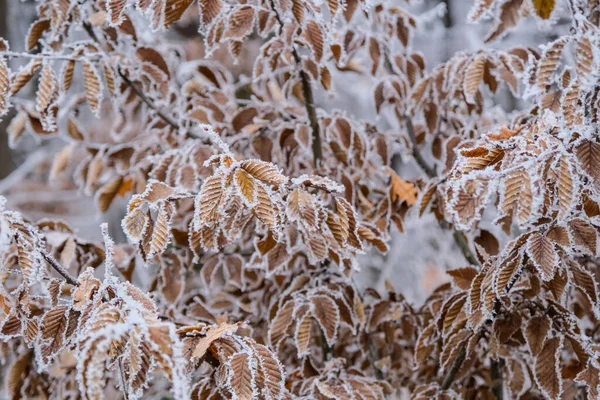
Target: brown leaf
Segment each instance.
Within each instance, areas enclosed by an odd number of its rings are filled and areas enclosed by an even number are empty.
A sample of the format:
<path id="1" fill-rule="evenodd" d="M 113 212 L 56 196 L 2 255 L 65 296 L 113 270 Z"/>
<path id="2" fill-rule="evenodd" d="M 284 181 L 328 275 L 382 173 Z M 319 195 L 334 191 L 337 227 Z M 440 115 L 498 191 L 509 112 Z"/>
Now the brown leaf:
<path id="1" fill-rule="evenodd" d="M 589 37 L 583 34 L 577 41 L 576 48 L 576 55 L 575 59 L 577 75 L 580 81 L 586 81 L 588 76 L 592 70 L 592 66 L 594 59 L 593 47 Z"/>
<path id="2" fill-rule="evenodd" d="M 471 283 L 478 272 L 475 268 L 471 267 L 466 267 L 447 271 L 447 274 L 451 276 L 454 285 L 458 288 L 462 290 L 467 290 L 471 287 Z"/>
<path id="3" fill-rule="evenodd" d="M 599 396 L 600 374 L 600 370 L 595 367 L 590 359 L 587 364 L 587 367 L 576 376 L 575 381 L 586 385 L 587 398 L 591 400 L 592 399 L 597 399 Z"/>
<path id="4" fill-rule="evenodd" d="M 463 89 L 465 96 L 466 101 L 473 104 L 475 96 L 482 81 L 484 76 L 484 68 L 486 60 L 485 55 L 479 55 L 476 59 L 471 62 L 467 68 L 464 76 Z"/>
<path id="5" fill-rule="evenodd" d="M 211 24 L 220 12 L 222 8 L 222 0 L 200 0 L 199 2 L 200 16 L 201 23 L 205 25 Z"/>
<path id="6" fill-rule="evenodd" d="M 242 169 L 237 169 L 234 175 L 234 181 L 240 193 L 247 204 L 252 205 L 256 200 L 256 195 L 254 179 L 245 171 Z"/>
<path id="7" fill-rule="evenodd" d="M 36 110 L 39 112 L 43 112 L 52 104 L 58 93 L 58 84 L 55 76 L 50 64 L 46 63 L 42 71 L 37 93 L 36 96 Z"/>
<path id="8" fill-rule="evenodd" d="M 286 183 L 287 179 L 280 171 L 278 167 L 271 163 L 257 160 L 245 160 L 240 163 L 241 167 L 253 177 L 269 185 L 274 186 L 280 185 Z"/>
<path id="9" fill-rule="evenodd" d="M 202 358 L 212 343 L 226 335 L 237 332 L 238 325 L 234 324 L 222 323 L 217 327 L 212 327 L 207 330 L 205 336 L 198 341 L 193 351 L 193 356 L 198 358 Z"/>
<path id="10" fill-rule="evenodd" d="M 563 38 L 559 38 L 548 46 L 538 63 L 537 80 L 537 86 L 543 89 L 552 83 L 551 79 L 558 66 L 558 63 L 562 55 L 563 50 L 567 42 L 567 40 Z"/>
<path id="11" fill-rule="evenodd" d="M 525 224 L 529 219 L 532 213 L 533 197 L 531 187 L 531 181 L 528 172 L 522 169 L 519 169 L 510 173 L 504 181 L 504 190 L 502 193 L 500 207 L 503 212 L 508 215 L 512 215 L 515 212 L 518 217 L 519 224 Z"/>
<path id="12" fill-rule="evenodd" d="M 545 236 L 537 233 L 530 236 L 527 242 L 527 250 L 540 274 L 543 281 L 551 280 L 554 275 L 555 270 L 558 264 L 558 255 L 554 248 L 554 244 Z"/>
<path id="13" fill-rule="evenodd" d="M 535 376 L 537 384 L 544 395 L 551 399 L 556 399 L 560 398 L 563 386 L 560 370 L 560 353 L 563 346 L 563 339 L 560 337 L 555 337 L 545 341 L 543 348 L 536 358 L 535 363 Z"/>
<path id="14" fill-rule="evenodd" d="M 123 176 L 118 175 L 110 181 L 99 189 L 97 193 L 97 203 L 99 211 L 103 213 L 107 211 L 118 192 L 123 182 Z"/>
<path id="15" fill-rule="evenodd" d="M 218 210 L 224 199 L 224 188 L 222 178 L 220 175 L 215 175 L 206 179 L 203 184 L 199 194 L 196 198 L 195 205 L 196 218 L 198 218 L 201 225 L 213 223 L 217 221 L 220 216 Z"/>
<path id="16" fill-rule="evenodd" d="M 234 394 L 236 399 L 245 400 L 250 400 L 255 398 L 253 389 L 254 383 L 254 374 L 250 367 L 249 355 L 245 353 L 238 353 L 231 357 L 229 361 L 230 369 L 229 373 L 230 379 L 231 392 Z"/>
<path id="17" fill-rule="evenodd" d="M 241 6 L 231 14 L 228 20 L 227 29 L 224 36 L 225 38 L 234 39 L 241 39 L 250 34 L 254 25 L 255 15 L 254 7 L 249 5 Z"/>
<path id="18" fill-rule="evenodd" d="M 165 29 L 169 27 L 174 23 L 180 20 L 183 14 L 189 7 L 192 4 L 193 0 L 168 0 L 165 7 L 164 23 L 163 25 Z M 214 0 L 211 2 L 215 2 Z"/>
<path id="19" fill-rule="evenodd" d="M 523 0 L 509 0 L 502 4 L 499 18 L 493 29 L 490 31 L 485 39 L 485 43 L 491 42 L 503 36 L 507 31 L 515 26 L 522 16 L 521 11 L 521 7 L 523 3 Z"/>
<path id="20" fill-rule="evenodd" d="M 286 333 L 292 322 L 292 318 L 295 304 L 294 301 L 288 301 L 278 310 L 270 325 L 268 334 L 269 338 L 269 342 L 272 348 L 277 348 L 280 342 L 286 335 Z"/>
<path id="21" fill-rule="evenodd" d="M 75 289 L 73 293 L 73 308 L 78 311 L 81 311 L 86 306 L 100 286 L 101 282 L 93 276 L 93 269 L 89 268 L 81 274 L 78 278 L 79 285 Z"/>
<path id="22" fill-rule="evenodd" d="M 50 19 L 39 19 L 31 25 L 27 34 L 26 45 L 26 49 L 30 51 L 35 48 L 44 32 L 50 28 Z"/>
<path id="23" fill-rule="evenodd" d="M 389 168 L 386 170 L 391 179 L 390 191 L 390 195 L 393 202 L 405 202 L 409 206 L 415 205 L 418 195 L 418 191 L 414 185 L 401 179 L 391 168 Z"/>
<path id="24" fill-rule="evenodd" d="M 160 254 L 165 250 L 169 242 L 171 235 L 171 230 L 170 225 L 172 216 L 175 210 L 174 205 L 170 202 L 163 202 L 158 213 L 157 218 L 153 227 L 152 234 L 150 255 L 153 256 Z"/>
<path id="25" fill-rule="evenodd" d="M 339 310 L 334 300 L 327 296 L 322 295 L 311 296 L 312 309 L 312 313 L 319 324 L 324 334 L 328 344 L 331 346 L 334 342 L 337 334 L 338 327 L 340 320 L 340 315 Z"/>
<path id="26" fill-rule="evenodd" d="M 257 199 L 257 204 L 253 208 L 254 212 L 260 221 L 266 225 L 271 230 L 275 228 L 277 224 L 278 220 L 278 213 L 275 205 L 272 201 L 268 194 L 266 189 L 260 184 L 256 185 Z"/>
<path id="27" fill-rule="evenodd" d="M 304 22 L 304 8 L 305 6 L 303 1 L 301 0 L 292 0 L 292 13 L 297 22 L 301 24 Z"/>
<path id="28" fill-rule="evenodd" d="M 535 357 L 541 352 L 547 335 L 551 326 L 551 322 L 547 316 L 543 315 L 539 315 L 531 318 L 527 321 L 525 332 L 525 337 L 531 354 Z"/>
<path id="29" fill-rule="evenodd" d="M 67 328 L 68 318 L 67 313 L 69 309 L 65 306 L 59 306 L 48 311 L 42 319 L 42 333 L 41 337 L 42 343 L 41 348 L 43 356 L 46 362 L 50 359 L 61 349 L 64 344 L 65 338 L 65 333 Z"/>
<path id="30" fill-rule="evenodd" d="M 577 160 L 579 164 L 585 173 L 593 182 L 598 189 L 600 186 L 600 144 L 589 140 L 585 140 L 576 148 Z"/>
<path id="31" fill-rule="evenodd" d="M 320 63 L 323 56 L 323 50 L 324 42 L 323 33 L 319 25 L 315 21 L 311 20 L 306 23 L 306 25 L 303 34 L 303 38 L 308 44 L 312 50 L 316 62 Z"/>
<path id="32" fill-rule="evenodd" d="M 586 221 L 582 219 L 575 219 L 569 222 L 569 230 L 573 238 L 575 246 L 588 251 L 593 255 L 596 255 L 597 243 L 597 232 L 595 228 L 590 224 Z"/>
<path id="33" fill-rule="evenodd" d="M 92 63 L 84 61 L 83 63 L 84 73 L 84 84 L 86 99 L 90 108 L 90 109 L 95 116 L 99 118 L 100 112 L 100 106 L 102 98 L 102 88 L 99 75 L 96 68 Z"/>
<path id="34" fill-rule="evenodd" d="M 120 25 L 124 18 L 124 11 L 127 5 L 127 0 L 107 0 L 106 7 L 108 15 L 108 19 L 111 25 L 116 26 Z"/>
<path id="35" fill-rule="evenodd" d="M 33 59 L 25 66 L 19 70 L 18 74 L 14 77 L 11 88 L 11 95 L 15 95 L 31 80 L 34 75 L 38 72 L 42 65 L 42 60 L 38 59 Z M 0 88 L 0 94 L 2 91 Z"/>
<path id="36" fill-rule="evenodd" d="M 306 313 L 301 319 L 299 323 L 297 324 L 295 334 L 295 341 L 298 352 L 298 357 L 302 357 L 309 353 L 309 346 L 311 335 L 311 331 L 312 319 L 310 313 Z"/>

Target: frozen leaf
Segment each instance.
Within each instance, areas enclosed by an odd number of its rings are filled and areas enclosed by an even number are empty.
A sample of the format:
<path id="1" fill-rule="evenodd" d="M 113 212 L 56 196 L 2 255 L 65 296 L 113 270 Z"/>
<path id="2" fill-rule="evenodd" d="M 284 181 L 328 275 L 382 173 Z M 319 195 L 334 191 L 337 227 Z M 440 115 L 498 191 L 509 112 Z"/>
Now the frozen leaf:
<path id="1" fill-rule="evenodd" d="M 287 182 L 287 179 L 274 164 L 257 160 L 245 160 L 240 163 L 241 167 L 252 176 L 268 185 L 273 186 L 281 185 Z"/>
<path id="2" fill-rule="evenodd" d="M 309 350 L 309 346 L 311 335 L 311 331 L 312 319 L 309 313 L 307 313 L 301 318 L 296 327 L 295 336 L 295 341 L 298 352 L 298 356 L 302 357 L 307 354 Z"/>
<path id="3" fill-rule="evenodd" d="M 224 37 L 231 39 L 241 39 L 250 34 L 254 25 L 255 15 L 254 7 L 248 5 L 237 8 L 230 16 Z"/>
<path id="4" fill-rule="evenodd" d="M 30 82 L 33 77 L 40 69 L 42 65 L 42 60 L 38 59 L 32 59 L 28 64 L 21 68 L 13 80 L 10 90 L 11 95 L 17 94 L 26 84 Z M 8 85 L 8 79 L 5 83 Z M 2 93 L 1 89 L 0 93 Z"/>
<path id="5" fill-rule="evenodd" d="M 316 62 L 320 63 L 323 56 L 324 42 L 323 33 L 321 28 L 315 21 L 311 20 L 306 23 L 303 34 L 303 38 L 308 44 L 312 50 Z"/>
<path id="6" fill-rule="evenodd" d="M 321 328 L 329 345 L 333 345 L 336 337 L 340 320 L 340 312 L 335 302 L 330 297 L 323 295 L 319 295 L 311 297 L 311 309 L 314 316 Z"/>
<path id="7" fill-rule="evenodd" d="M 37 93 L 36 96 L 36 110 L 40 112 L 45 111 L 50 105 L 54 100 L 58 93 L 58 84 L 55 76 L 50 64 L 46 63 L 42 71 Z"/>
<path id="8" fill-rule="evenodd" d="M 222 337 L 229 334 L 235 333 L 238 329 L 238 325 L 234 325 L 225 323 L 223 323 L 218 326 L 209 328 L 206 332 L 205 336 L 198 341 L 193 351 L 193 356 L 199 358 L 203 358 L 211 344 Z"/>
<path id="9" fill-rule="evenodd" d="M 44 33 L 46 31 L 50 28 L 50 19 L 39 19 L 31 25 L 27 34 L 26 46 L 27 50 L 33 50 L 36 46 Z"/>
<path id="10" fill-rule="evenodd" d="M 231 357 L 229 361 L 230 366 L 230 370 L 228 379 L 231 390 L 237 400 L 250 400 L 254 398 L 255 379 L 251 364 L 249 355 L 244 353 L 238 353 Z"/>
<path id="11" fill-rule="evenodd" d="M 547 316 L 543 315 L 533 317 L 527 321 L 525 331 L 525 336 L 531 355 L 536 356 L 541 352 L 547 335 L 551 326 L 551 322 Z"/>
<path id="12" fill-rule="evenodd" d="M 552 83 L 551 79 L 558 66 L 558 63 L 562 55 L 563 50 L 567 42 L 564 38 L 560 38 L 549 45 L 543 54 L 538 64 L 537 79 L 537 86 L 544 89 L 546 85 L 550 85 Z"/>
<path id="13" fill-rule="evenodd" d="M 470 63 L 466 70 L 463 83 L 463 88 L 467 102 L 474 103 L 474 97 L 484 76 L 484 68 L 486 59 L 484 55 L 480 55 Z"/>
<path id="14" fill-rule="evenodd" d="M 197 228 L 202 225 L 216 222 L 219 216 L 218 211 L 219 207 L 223 201 L 224 193 L 224 189 L 222 177 L 217 174 L 206 179 L 202 186 L 200 192 L 196 198 L 195 205 L 195 223 Z"/>
<path id="15" fill-rule="evenodd" d="M 169 242 L 171 235 L 171 230 L 170 225 L 172 216 L 175 210 L 174 206 L 169 202 L 163 202 L 160 208 L 154 225 L 152 231 L 151 247 L 150 254 L 155 255 L 161 254 L 165 249 Z"/>
<path id="16" fill-rule="evenodd" d="M 527 243 L 527 250 L 542 278 L 542 280 L 546 281 L 550 280 L 554 276 L 554 272 L 558 264 L 558 256 L 554 248 L 554 244 L 545 236 L 537 233 L 530 236 Z"/>
<path id="17" fill-rule="evenodd" d="M 93 114 L 98 118 L 100 114 L 100 106 L 102 99 L 102 88 L 99 75 L 95 66 L 89 62 L 83 62 L 84 74 L 84 83 L 86 99 L 91 110 Z"/>
<path id="18" fill-rule="evenodd" d="M 582 219 L 575 219 L 569 222 L 569 230 L 574 241 L 575 246 L 580 248 L 585 251 L 591 253 L 592 255 L 596 255 L 597 243 L 597 232 L 595 228 L 589 223 Z"/>
<path id="19" fill-rule="evenodd" d="M 535 378 L 541 391 L 550 399 L 558 399 L 562 393 L 563 385 L 560 370 L 560 353 L 563 346 L 563 339 L 559 337 L 555 337 L 546 340 L 541 351 L 536 358 L 535 363 Z"/>

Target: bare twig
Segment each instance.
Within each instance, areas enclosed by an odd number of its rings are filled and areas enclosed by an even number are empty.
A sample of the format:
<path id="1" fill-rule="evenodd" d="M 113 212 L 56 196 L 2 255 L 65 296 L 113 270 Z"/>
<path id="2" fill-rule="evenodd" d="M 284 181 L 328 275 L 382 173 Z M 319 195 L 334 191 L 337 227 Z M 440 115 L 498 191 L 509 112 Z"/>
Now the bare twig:
<path id="1" fill-rule="evenodd" d="M 179 130 L 179 126 L 175 121 L 165 114 L 155 106 L 151 100 L 146 96 L 140 88 L 136 85 L 118 68 L 117 72 L 121 78 L 135 93 L 140 99 L 143 102 L 159 116 L 165 122 L 176 130 Z"/>
<path id="2" fill-rule="evenodd" d="M 79 286 L 78 280 L 72 276 L 48 253 L 44 250 L 41 250 L 40 252 L 47 263 L 66 280 L 66 282 L 70 284 L 75 286 Z"/>
<path id="3" fill-rule="evenodd" d="M 435 167 L 431 167 L 427 162 L 422 155 L 419 150 L 418 145 L 411 118 L 407 115 L 404 115 L 403 119 L 405 120 L 408 135 L 412 145 L 412 153 L 417 163 L 430 179 L 438 175 Z"/>
<path id="4" fill-rule="evenodd" d="M 437 176 L 436 168 L 430 166 L 419 151 L 418 145 L 411 118 L 407 114 L 402 117 L 405 121 L 408 135 L 412 145 L 412 153 L 417 163 L 429 178 L 432 178 Z M 463 233 L 455 229 L 453 231 L 453 237 L 455 242 L 468 262 L 473 265 L 480 265 L 476 257 L 470 249 L 468 240 Z"/>
<path id="5" fill-rule="evenodd" d="M 77 61 L 83 61 L 96 62 L 100 60 L 99 58 L 95 57 L 72 57 L 64 55 L 46 54 L 35 54 L 7 51 L 0 52 L 0 57 L 15 58 L 23 58 L 45 60 L 54 60 Z"/>
<path id="6" fill-rule="evenodd" d="M 314 104 L 314 97 L 308 76 L 302 67 L 302 61 L 295 47 L 292 44 L 292 52 L 300 74 L 304 103 L 310 123 L 312 134 L 312 148 L 315 168 L 318 168 L 322 157 L 322 148 L 319 125 Z M 283 28 L 284 24 L 277 10 L 273 0 L 271 0 L 270 5 L 281 28 Z"/>
<path id="7" fill-rule="evenodd" d="M 490 367 L 490 373 L 493 384 L 492 391 L 497 400 L 503 400 L 503 377 L 504 361 L 501 357 L 500 359 L 492 359 Z"/>
<path id="8" fill-rule="evenodd" d="M 453 231 L 453 237 L 456 244 L 457 244 L 466 260 L 472 265 L 478 266 L 479 262 L 476 257 L 470 249 L 468 240 L 463 233 L 455 229 Z"/>
<path id="9" fill-rule="evenodd" d="M 135 84 L 124 74 L 120 68 L 118 68 L 117 72 L 120 77 L 134 92 L 140 99 L 143 102 L 151 109 L 166 123 L 174 129 L 178 131 L 180 127 L 176 122 L 162 111 L 157 108 L 154 104 L 144 93 L 139 87 Z M 102 44 L 93 30 L 92 26 L 88 22 L 84 22 L 83 26 L 85 30 L 95 43 Z"/>
<path id="10" fill-rule="evenodd" d="M 443 390 L 449 389 L 457 375 L 463 363 L 466 358 L 466 341 L 462 347 L 459 354 L 448 371 L 442 383 L 441 388 Z"/>

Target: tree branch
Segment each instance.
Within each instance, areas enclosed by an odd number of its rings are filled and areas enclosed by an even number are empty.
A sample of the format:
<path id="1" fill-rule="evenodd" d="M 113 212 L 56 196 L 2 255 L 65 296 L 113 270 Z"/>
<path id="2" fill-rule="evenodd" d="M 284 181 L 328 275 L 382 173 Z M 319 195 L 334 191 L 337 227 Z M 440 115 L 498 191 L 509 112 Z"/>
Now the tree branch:
<path id="1" fill-rule="evenodd" d="M 93 57 L 72 57 L 64 55 L 44 54 L 38 54 L 22 53 L 10 51 L 0 51 L 0 57 L 17 58 L 37 59 L 42 60 L 54 60 L 77 61 L 86 61 L 95 62 L 99 61 L 99 58 Z"/>
<path id="2" fill-rule="evenodd" d="M 180 127 L 173 119 L 168 116 L 163 112 L 156 107 L 153 103 L 143 92 L 140 88 L 136 85 L 124 74 L 120 68 L 117 68 L 117 72 L 120 77 L 134 92 L 140 99 L 143 102 L 151 109 L 166 123 L 174 129 L 178 131 Z M 101 45 L 101 43 L 94 31 L 90 23 L 86 22 L 83 22 L 83 27 L 93 41 Z"/>
<path id="3" fill-rule="evenodd" d="M 466 341 L 462 346 L 459 354 L 448 371 L 442 383 L 441 388 L 442 390 L 446 390 L 450 388 L 456 377 L 463 363 L 466 358 Z"/>
<path id="4" fill-rule="evenodd" d="M 295 62 L 299 70 L 301 81 L 304 103 L 310 123 L 312 134 L 312 147 L 314 163 L 315 168 L 318 168 L 322 157 L 322 146 L 319 125 L 315 107 L 314 106 L 314 97 L 308 76 L 302 67 L 302 61 L 295 47 L 292 44 L 292 51 Z M 277 10 L 273 0 L 270 0 L 271 7 L 281 28 L 283 28 L 284 24 Z"/>
<path id="5" fill-rule="evenodd" d="M 75 286 L 79 286 L 78 280 L 72 276 L 45 250 L 40 250 L 42 255 L 46 262 L 52 266 L 54 270 L 60 274 L 68 283 Z"/>
<path id="6" fill-rule="evenodd" d="M 420 152 L 418 146 L 411 118 L 406 114 L 402 117 L 405 121 L 408 135 L 412 145 L 412 153 L 417 163 L 429 178 L 433 178 L 437 176 L 436 168 L 429 165 Z M 468 262 L 473 265 L 480 265 L 476 257 L 471 250 L 467 239 L 463 233 L 455 229 L 453 231 L 453 237 L 455 242 Z M 442 225 L 441 221 L 439 225 Z"/>
<path id="7" fill-rule="evenodd" d="M 430 179 L 438 175 L 435 167 L 431 167 L 427 162 L 422 155 L 419 150 L 418 145 L 411 118 L 406 114 L 402 117 L 405 121 L 408 135 L 412 145 L 412 154 L 415 159 L 417 163 Z"/>
<path id="8" fill-rule="evenodd" d="M 492 390 L 494 395 L 497 400 L 503 400 L 503 378 L 504 360 L 501 358 L 497 360 L 493 359 L 491 360 L 490 371 L 491 378 L 493 383 Z"/>
<path id="9" fill-rule="evenodd" d="M 143 102 L 151 109 L 165 122 L 176 130 L 179 130 L 179 125 L 173 120 L 159 109 L 155 107 L 151 100 L 146 96 L 140 88 L 136 85 L 118 68 L 117 71 L 122 80 L 131 88 L 140 99 Z"/>

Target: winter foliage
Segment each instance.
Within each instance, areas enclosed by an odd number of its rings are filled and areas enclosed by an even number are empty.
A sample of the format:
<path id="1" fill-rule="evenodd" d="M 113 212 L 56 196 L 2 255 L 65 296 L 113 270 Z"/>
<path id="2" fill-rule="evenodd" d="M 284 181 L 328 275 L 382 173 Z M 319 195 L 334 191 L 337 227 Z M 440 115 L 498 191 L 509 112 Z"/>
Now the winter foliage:
<path id="1" fill-rule="evenodd" d="M 94 200 L 101 214 L 115 208 L 120 197 L 129 201 L 119 227 L 128 241 L 116 244 L 102 224 L 102 241 L 86 241 L 63 221 L 47 218 L 32 222 L 0 203 L 0 351 L 6 394 L 11 399 L 343 399 L 372 400 L 388 398 L 437 399 L 598 399 L 600 387 L 600 296 L 598 292 L 600 207 L 600 83 L 600 4 L 593 0 L 476 0 L 470 8 L 469 23 L 492 22 L 482 50 L 456 53 L 440 65 L 430 65 L 414 45 L 415 37 L 430 18 L 411 14 L 411 3 L 371 0 L 38 0 L 36 18 L 24 39 L 26 52 L 16 52 L 0 37 L 0 118 L 11 112 L 8 137 L 14 148 L 27 137 L 62 142 L 47 172 L 47 180 L 66 181 Z M 412 304 L 387 281 L 384 292 L 356 285 L 363 254 L 388 253 L 393 231 L 403 232 L 406 217 L 428 215 L 451 234 L 465 261 L 447 272 L 450 282 L 440 286 L 421 304 Z M 570 31 L 541 47 L 493 47 L 526 19 L 550 27 L 561 18 L 569 21 Z M 363 85 L 375 118 L 367 121 L 325 104 L 339 85 Z M 499 95 L 520 101 L 524 106 L 509 114 L 497 106 Z M 420 169 L 420 177 L 407 179 L 397 165 L 403 157 Z M 14 58 L 27 60 L 20 68 L 12 68 Z M 244 63 L 252 76 L 239 72 Z"/>

